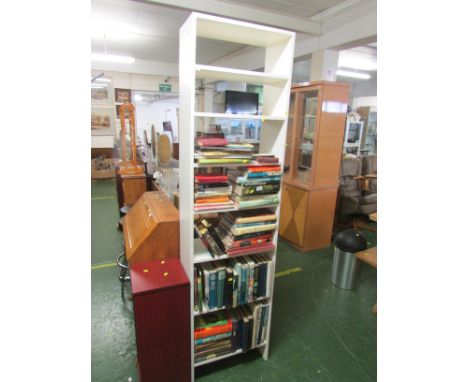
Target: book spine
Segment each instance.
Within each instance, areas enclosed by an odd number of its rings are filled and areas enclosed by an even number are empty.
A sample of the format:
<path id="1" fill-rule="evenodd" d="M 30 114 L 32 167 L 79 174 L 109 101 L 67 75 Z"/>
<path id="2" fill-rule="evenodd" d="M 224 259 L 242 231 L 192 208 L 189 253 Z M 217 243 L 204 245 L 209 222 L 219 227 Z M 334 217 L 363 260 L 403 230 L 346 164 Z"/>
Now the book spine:
<path id="1" fill-rule="evenodd" d="M 233 272 L 232 268 L 227 268 L 226 271 L 226 280 L 225 285 L 224 302 L 226 306 L 227 307 L 232 307 L 233 303 Z"/>
<path id="2" fill-rule="evenodd" d="M 253 299 L 257 298 L 258 294 L 259 278 L 259 264 L 255 264 L 254 269 L 254 273 L 253 288 L 253 292 L 252 297 Z"/>
<path id="3" fill-rule="evenodd" d="M 222 269 L 218 269 L 217 282 L 217 308 L 220 308 L 224 306 L 224 298 L 225 282 L 226 272 L 224 268 L 220 268 Z"/>
<path id="4" fill-rule="evenodd" d="M 217 308 L 217 274 L 216 269 L 215 271 L 211 271 L 209 275 L 209 295 L 208 308 L 211 309 Z"/>
<path id="5" fill-rule="evenodd" d="M 249 263 L 249 269 L 248 288 L 247 301 L 253 301 L 254 280 L 255 274 L 255 264 L 253 263 Z"/>
<path id="6" fill-rule="evenodd" d="M 228 324 L 204 328 L 198 329 L 195 330 L 194 334 L 194 338 L 197 339 L 201 339 L 231 332 L 232 332 L 233 328 L 232 326 L 232 322 L 229 322 Z"/>
<path id="7" fill-rule="evenodd" d="M 266 280 L 268 263 L 264 262 L 260 264 L 259 263 L 258 281 L 257 298 L 266 296 Z"/>
<path id="8" fill-rule="evenodd" d="M 201 362 L 206 360 L 215 358 L 219 357 L 223 355 L 229 354 L 231 351 L 230 347 L 226 349 L 210 352 L 209 354 L 203 355 L 199 355 L 195 354 L 195 361 L 196 363 Z"/>
<path id="9" fill-rule="evenodd" d="M 222 241 L 218 235 L 216 231 L 213 227 L 209 227 L 208 229 L 208 233 L 209 232 L 216 243 L 221 250 L 221 251 L 225 252 L 225 247 Z"/>
<path id="10" fill-rule="evenodd" d="M 267 309 L 265 305 L 262 305 L 261 307 L 261 311 L 259 323 L 259 327 L 256 339 L 256 345 L 258 345 L 261 343 L 263 328 L 264 330 L 264 322 L 266 311 Z"/>
<path id="11" fill-rule="evenodd" d="M 231 337 L 232 333 L 233 332 L 226 332 L 228 333 L 224 333 L 213 336 L 208 337 L 204 338 L 196 339 L 195 341 L 195 345 L 198 345 L 214 341 L 222 339 Z"/>
<path id="12" fill-rule="evenodd" d="M 198 268 L 197 286 L 199 297 L 198 302 L 198 306 L 200 313 L 203 309 L 203 305 L 202 303 L 203 299 L 202 297 L 203 295 L 203 291 L 202 274 L 200 268 Z"/>
<path id="13" fill-rule="evenodd" d="M 197 311 L 199 310 L 199 292 L 198 287 L 197 287 L 196 286 L 194 293 L 195 293 L 194 298 L 194 310 Z M 196 285 L 198 286 L 198 278 L 197 266 L 195 266 L 194 269 L 194 285 Z"/>
<path id="14" fill-rule="evenodd" d="M 238 248 L 245 247 L 262 244 L 266 243 L 272 240 L 272 239 L 271 235 L 266 236 L 268 237 L 255 238 L 239 241 L 234 241 L 231 246 L 231 248 Z"/>
<path id="15" fill-rule="evenodd" d="M 238 301 L 239 281 L 239 272 L 236 265 L 236 269 L 234 269 L 233 274 L 233 296 L 232 307 L 237 307 L 238 305 Z"/>
<path id="16" fill-rule="evenodd" d="M 264 342 L 266 338 L 267 326 L 269 314 L 269 304 L 266 304 L 265 307 L 265 313 L 264 317 L 262 333 L 260 341 L 260 343 L 262 343 Z"/>

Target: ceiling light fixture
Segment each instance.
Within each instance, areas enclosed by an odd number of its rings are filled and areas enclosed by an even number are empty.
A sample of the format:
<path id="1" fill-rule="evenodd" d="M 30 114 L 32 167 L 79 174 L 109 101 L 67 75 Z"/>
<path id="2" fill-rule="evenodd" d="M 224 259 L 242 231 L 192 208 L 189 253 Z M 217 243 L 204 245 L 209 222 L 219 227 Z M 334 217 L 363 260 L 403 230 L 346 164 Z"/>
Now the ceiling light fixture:
<path id="1" fill-rule="evenodd" d="M 92 61 L 115 62 L 113 63 L 133 63 L 135 62 L 135 58 L 128 56 L 112 55 L 97 53 L 92 53 L 91 56 Z"/>
<path id="2" fill-rule="evenodd" d="M 342 51 L 339 55 L 338 64 L 339 67 L 349 68 L 357 70 L 376 71 L 377 69 L 377 57 L 366 54 L 346 51 Z"/>
<path id="3" fill-rule="evenodd" d="M 142 95 L 138 94 L 137 93 L 134 97 L 135 101 L 142 101 L 143 99 Z"/>
<path id="4" fill-rule="evenodd" d="M 336 74 L 339 76 L 353 78 L 360 79 L 364 79 L 366 80 L 371 78 L 371 76 L 369 74 L 343 70 L 340 69 L 336 71 Z"/>
<path id="5" fill-rule="evenodd" d="M 102 78 L 102 77 L 97 79 L 94 81 L 99 82 L 104 82 L 108 83 L 111 82 L 111 79 L 106 78 Z"/>

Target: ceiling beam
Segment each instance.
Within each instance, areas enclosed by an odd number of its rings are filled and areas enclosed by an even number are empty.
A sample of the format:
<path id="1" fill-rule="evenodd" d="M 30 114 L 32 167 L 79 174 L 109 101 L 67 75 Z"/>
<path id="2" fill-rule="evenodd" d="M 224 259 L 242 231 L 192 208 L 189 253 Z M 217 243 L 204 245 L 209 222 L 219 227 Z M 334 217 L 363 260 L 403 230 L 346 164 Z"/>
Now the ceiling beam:
<path id="1" fill-rule="evenodd" d="M 182 9 L 187 10 L 200 12 L 237 19 L 245 21 L 257 23 L 288 30 L 318 36 L 321 32 L 321 23 L 315 21 L 298 18 L 291 16 L 282 15 L 278 13 L 270 12 L 255 8 L 224 2 L 217 0 L 148 0 L 149 2 Z"/>

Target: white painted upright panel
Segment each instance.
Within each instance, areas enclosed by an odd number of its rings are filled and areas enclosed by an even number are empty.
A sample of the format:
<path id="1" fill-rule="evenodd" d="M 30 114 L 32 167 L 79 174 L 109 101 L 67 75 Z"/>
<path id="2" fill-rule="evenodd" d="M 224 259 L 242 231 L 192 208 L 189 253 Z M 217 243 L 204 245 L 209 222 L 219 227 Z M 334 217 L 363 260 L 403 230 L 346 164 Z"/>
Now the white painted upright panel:
<path id="1" fill-rule="evenodd" d="M 179 203 L 180 219 L 180 258 L 190 282 L 191 339 L 192 381 L 194 380 L 194 371 L 193 362 L 194 358 L 193 335 L 194 330 L 193 313 L 193 300 L 194 296 L 193 283 L 193 237 L 194 233 L 193 220 L 193 182 L 194 170 L 193 166 L 194 148 L 194 136 L 195 74 L 196 44 L 196 19 L 193 14 L 186 21 L 180 30 L 179 65 L 179 93 L 180 97 L 179 126 L 179 193 L 180 199 Z"/>

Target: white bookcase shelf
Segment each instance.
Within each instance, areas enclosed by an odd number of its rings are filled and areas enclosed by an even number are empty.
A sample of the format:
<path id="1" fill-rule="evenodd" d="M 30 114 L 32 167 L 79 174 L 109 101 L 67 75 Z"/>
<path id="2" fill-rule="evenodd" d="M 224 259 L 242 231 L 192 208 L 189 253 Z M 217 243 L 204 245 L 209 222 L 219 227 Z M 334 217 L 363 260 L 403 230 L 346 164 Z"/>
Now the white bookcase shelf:
<path id="1" fill-rule="evenodd" d="M 282 86 L 289 81 L 289 77 L 282 75 L 277 75 L 270 73 L 252 71 L 205 65 L 195 65 L 196 74 L 196 78 L 199 79 L 222 81 L 243 82 L 253 84 L 264 84 Z"/>
<path id="2" fill-rule="evenodd" d="M 193 116 L 200 118 L 223 118 L 236 120 L 241 119 L 251 120 L 274 121 L 282 121 L 286 120 L 287 116 L 278 116 L 260 115 L 238 114 L 221 113 L 203 112 L 195 112 Z"/>
<path id="3" fill-rule="evenodd" d="M 250 120 L 259 120 L 263 121 L 259 141 L 259 152 L 274 154 L 282 162 L 284 155 L 292 71 L 295 33 L 264 26 L 197 13 L 192 13 L 180 29 L 179 68 L 180 110 L 179 119 L 181 128 L 179 142 L 180 162 L 179 179 L 180 240 L 181 260 L 191 285 L 191 310 L 193 318 L 200 313 L 194 311 L 194 265 L 211 261 L 245 256 L 249 253 L 231 256 L 225 255 L 211 259 L 202 249 L 194 256 L 194 218 L 202 215 L 240 210 L 238 208 L 209 211 L 194 211 L 194 175 L 197 168 L 236 168 L 245 166 L 266 165 L 254 162 L 247 164 L 212 164 L 206 165 L 194 163 L 194 143 L 196 132 L 197 119 L 218 118 Z M 262 115 L 241 115 L 195 111 L 196 83 L 197 78 L 212 81 L 231 81 L 263 85 L 263 97 Z M 256 46 L 265 47 L 265 60 L 263 72 L 196 64 L 196 46 L 198 37 L 208 38 Z M 273 277 L 267 293 L 270 312 L 267 323 L 265 341 L 256 347 L 266 361 L 268 357 L 272 314 L 272 301 L 274 285 Z M 242 353 L 241 349 L 234 352 L 195 363 L 193 334 L 194 319 L 191 324 L 192 340 L 192 382 L 195 367 L 214 362 Z M 271 271 L 275 272 L 277 234 L 277 229 L 273 237 L 272 248 L 265 251 L 256 250 L 251 253 L 266 253 L 273 263 Z M 279 222 L 280 205 L 268 205 L 243 209 L 258 209 L 269 208 L 277 214 L 277 222 Z M 281 201 L 281 190 L 278 197 Z"/>

